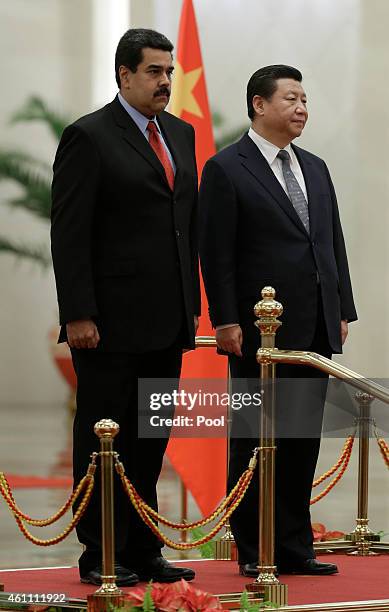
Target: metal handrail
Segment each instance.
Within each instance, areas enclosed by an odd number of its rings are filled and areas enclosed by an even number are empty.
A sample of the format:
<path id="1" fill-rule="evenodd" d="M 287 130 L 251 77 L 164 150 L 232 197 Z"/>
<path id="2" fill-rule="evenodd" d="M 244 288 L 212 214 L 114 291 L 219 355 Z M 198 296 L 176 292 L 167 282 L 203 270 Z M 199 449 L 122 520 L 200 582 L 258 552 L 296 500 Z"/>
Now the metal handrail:
<path id="1" fill-rule="evenodd" d="M 369 394 L 389 405 L 389 390 L 382 386 L 354 371 L 319 354 L 314 352 L 265 348 L 260 348 L 257 353 L 260 362 L 264 362 L 268 360 L 272 363 L 281 363 L 307 365 L 314 367 L 348 383 L 359 390 Z M 215 336 L 197 336 L 195 340 L 196 348 L 212 348 L 217 347 Z"/>
<path id="2" fill-rule="evenodd" d="M 337 363 L 314 352 L 281 350 L 274 348 L 267 348 L 263 349 L 259 349 L 257 353 L 258 360 L 262 363 L 266 362 L 275 363 L 281 363 L 307 365 L 314 367 L 348 383 L 352 386 L 388 404 L 389 404 L 389 390 L 369 379 L 364 378 L 363 376 Z"/>

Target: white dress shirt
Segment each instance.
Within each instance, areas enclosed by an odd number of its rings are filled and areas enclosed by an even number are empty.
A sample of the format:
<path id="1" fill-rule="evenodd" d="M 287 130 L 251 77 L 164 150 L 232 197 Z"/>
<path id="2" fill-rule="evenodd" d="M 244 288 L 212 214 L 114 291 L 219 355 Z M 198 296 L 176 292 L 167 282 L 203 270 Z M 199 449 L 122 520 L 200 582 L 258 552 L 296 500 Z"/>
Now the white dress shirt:
<path id="1" fill-rule="evenodd" d="M 282 160 L 276 157 L 281 149 L 261 136 L 250 127 L 248 135 L 258 147 L 260 151 L 267 161 L 274 174 L 286 193 L 287 193 L 287 189 L 282 170 Z M 299 163 L 297 157 L 290 144 L 289 144 L 283 149 L 289 153 L 291 159 L 290 164 L 291 169 L 297 180 L 308 202 L 307 192 L 304 177 Z"/>

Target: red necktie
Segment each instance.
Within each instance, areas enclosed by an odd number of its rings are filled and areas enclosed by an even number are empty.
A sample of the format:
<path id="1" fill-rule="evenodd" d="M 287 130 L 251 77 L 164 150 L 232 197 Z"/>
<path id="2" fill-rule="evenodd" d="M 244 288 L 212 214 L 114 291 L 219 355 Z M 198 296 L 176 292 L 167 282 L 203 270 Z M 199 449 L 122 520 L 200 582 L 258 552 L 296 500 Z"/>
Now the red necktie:
<path id="1" fill-rule="evenodd" d="M 152 120 L 148 124 L 147 129 L 149 132 L 149 143 L 153 149 L 162 165 L 165 171 L 166 176 L 169 186 L 173 192 L 174 186 L 174 171 L 172 165 L 165 148 L 161 141 L 158 134 L 158 130 L 156 125 Z"/>

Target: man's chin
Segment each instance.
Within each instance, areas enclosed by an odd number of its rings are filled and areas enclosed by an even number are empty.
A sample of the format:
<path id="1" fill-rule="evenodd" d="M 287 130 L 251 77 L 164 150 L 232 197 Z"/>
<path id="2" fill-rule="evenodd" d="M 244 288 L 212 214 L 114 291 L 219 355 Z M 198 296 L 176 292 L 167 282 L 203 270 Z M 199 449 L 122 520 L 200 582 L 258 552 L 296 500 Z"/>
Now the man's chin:
<path id="1" fill-rule="evenodd" d="M 296 136 L 300 136 L 304 130 L 305 124 L 303 124 L 295 123 L 292 128 L 292 130 Z"/>
<path id="2" fill-rule="evenodd" d="M 168 104 L 169 100 L 167 97 L 161 97 L 160 99 L 156 99 L 154 102 L 153 107 L 155 114 L 157 114 L 161 112 L 165 109 Z"/>
<path id="3" fill-rule="evenodd" d="M 301 128 L 295 128 L 291 133 L 293 139 L 300 137 L 303 131 L 303 127 Z"/>

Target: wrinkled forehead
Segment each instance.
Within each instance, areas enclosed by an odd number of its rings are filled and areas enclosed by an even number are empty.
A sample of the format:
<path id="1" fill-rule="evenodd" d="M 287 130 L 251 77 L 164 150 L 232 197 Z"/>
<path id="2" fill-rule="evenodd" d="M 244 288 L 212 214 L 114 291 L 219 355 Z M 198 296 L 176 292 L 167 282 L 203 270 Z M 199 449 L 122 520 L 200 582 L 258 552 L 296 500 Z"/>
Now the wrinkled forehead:
<path id="1" fill-rule="evenodd" d="M 141 64 L 146 67 L 155 66 L 165 68 L 170 67 L 173 63 L 173 58 L 171 52 L 159 49 L 155 49 L 148 47 L 142 48 L 142 60 Z"/>

